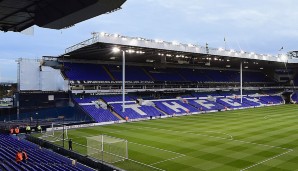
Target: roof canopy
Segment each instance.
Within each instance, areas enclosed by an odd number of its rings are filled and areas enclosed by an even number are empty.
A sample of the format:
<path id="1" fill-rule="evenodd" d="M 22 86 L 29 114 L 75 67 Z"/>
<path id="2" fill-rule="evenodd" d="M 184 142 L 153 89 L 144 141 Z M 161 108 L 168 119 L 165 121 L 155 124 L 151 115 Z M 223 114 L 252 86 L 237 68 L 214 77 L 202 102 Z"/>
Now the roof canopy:
<path id="1" fill-rule="evenodd" d="M 121 5 L 127 0 L 61 0 L 0 0 L 0 31 L 14 31 L 19 32 L 24 30 L 34 25 L 46 28 L 56 29 L 60 29 L 68 27 L 80 22 L 97 16 L 103 14 L 114 11 L 120 9 Z"/>

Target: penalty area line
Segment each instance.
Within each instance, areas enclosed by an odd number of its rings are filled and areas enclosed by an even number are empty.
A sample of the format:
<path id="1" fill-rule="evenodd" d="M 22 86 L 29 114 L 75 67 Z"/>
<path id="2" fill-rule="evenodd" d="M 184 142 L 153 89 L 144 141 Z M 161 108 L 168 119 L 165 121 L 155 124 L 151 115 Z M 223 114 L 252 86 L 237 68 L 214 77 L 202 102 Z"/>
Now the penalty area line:
<path id="1" fill-rule="evenodd" d="M 288 153 L 295 151 L 293 149 L 289 149 L 289 150 L 285 152 L 280 154 L 264 160 L 262 161 L 247 167 L 240 170 L 240 171 L 244 171 L 252 168 L 262 164 L 269 161 L 282 156 L 287 154 Z"/>

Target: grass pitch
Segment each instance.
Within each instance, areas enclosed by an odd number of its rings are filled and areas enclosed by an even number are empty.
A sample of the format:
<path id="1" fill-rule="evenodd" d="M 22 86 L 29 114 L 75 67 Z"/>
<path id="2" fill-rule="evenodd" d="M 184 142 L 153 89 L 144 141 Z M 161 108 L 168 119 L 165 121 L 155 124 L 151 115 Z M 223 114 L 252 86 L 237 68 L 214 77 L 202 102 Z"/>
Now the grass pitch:
<path id="1" fill-rule="evenodd" d="M 291 171 L 298 170 L 298 105 L 284 105 L 280 106 L 268 107 L 222 112 L 178 117 L 112 125 L 68 130 L 68 136 L 73 139 L 73 147 L 75 151 L 86 154 L 86 148 L 82 146 L 76 145 L 76 143 L 86 145 L 86 137 L 97 136 L 103 134 L 128 140 L 128 146 L 129 160 L 113 163 L 117 166 L 126 170 L 144 171 L 149 170 L 186 171 L 230 171 L 237 170 L 243 171 L 247 170 L 252 171 Z"/>

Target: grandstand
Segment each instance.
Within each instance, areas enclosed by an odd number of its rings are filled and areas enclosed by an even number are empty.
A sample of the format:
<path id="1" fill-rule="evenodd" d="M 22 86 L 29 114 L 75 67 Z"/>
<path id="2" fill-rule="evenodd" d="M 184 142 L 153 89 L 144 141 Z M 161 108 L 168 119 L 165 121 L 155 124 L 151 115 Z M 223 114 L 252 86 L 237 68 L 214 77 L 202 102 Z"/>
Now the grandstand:
<path id="1" fill-rule="evenodd" d="M 284 81 L 284 72 L 280 72 L 282 62 L 279 56 L 267 56 L 245 52 L 238 52 L 224 51 L 195 45 L 183 44 L 175 45 L 170 42 L 157 42 L 153 40 L 141 38 L 134 38 L 104 33 L 93 33 L 92 38 L 66 49 L 65 54 L 57 57 L 44 57 L 40 60 L 19 59 L 19 91 L 14 99 L 19 102 L 18 109 L 20 114 L 11 116 L 9 120 L 16 120 L 24 124 L 30 121 L 30 125 L 42 124 L 45 131 L 50 129 L 50 123 L 66 125 L 68 129 L 114 124 L 163 118 L 172 118 L 192 115 L 201 116 L 209 113 L 231 111 L 278 106 L 288 103 L 297 103 L 297 96 L 291 84 L 296 79 L 294 70 L 296 63 L 295 59 L 289 59 L 288 68 L 292 70 L 288 81 Z M 111 52 L 114 47 L 120 48 L 126 58 L 126 64 L 122 65 L 122 55 Z M 80 149 L 85 146 L 84 141 L 79 140 L 76 145 Z M 125 70 L 125 80 L 123 83 L 123 70 Z M 76 152 L 84 154 L 85 150 L 79 150 Z M 40 144 L 44 144 L 38 140 L 32 140 Z M 120 168 L 122 164 L 114 163 Z M 83 163 L 92 166 L 88 161 Z M 57 127 L 58 131 L 65 127 Z M 289 94 L 284 94 L 286 89 Z M 64 155 L 69 153 L 63 152 Z"/>
<path id="2" fill-rule="evenodd" d="M 71 160 L 65 157 L 55 153 L 49 150 L 41 148 L 34 144 L 25 140 L 20 140 L 16 137 L 11 136 L 2 134 L 0 134 L 0 157 L 1 161 L 0 166 L 1 170 L 25 170 L 48 171 L 54 170 L 61 171 L 80 171 L 84 170 L 89 171 L 93 171 L 93 169 L 87 167 L 81 164 L 73 165 Z M 19 164 L 14 162 L 16 153 L 20 150 L 24 150 L 28 154 L 29 158 L 27 163 Z"/>
<path id="3" fill-rule="evenodd" d="M 225 51 L 217 49 L 188 44 L 174 44 L 170 42 L 121 36 L 104 33 L 93 33 L 92 38 L 66 49 L 65 53 L 57 58 L 45 57 L 40 61 L 36 61 L 34 65 L 41 70 L 34 75 L 42 74 L 46 71 L 51 71 L 52 75 L 47 74 L 47 80 L 44 79 L 40 82 L 48 82 L 51 77 L 56 86 L 48 87 L 44 85 L 27 84 L 22 78 L 33 64 L 20 58 L 20 92 L 21 108 L 22 113 L 27 112 L 24 104 L 31 104 L 22 100 L 26 91 L 35 89 L 52 93 L 60 91 L 55 97 L 64 96 L 59 104 L 46 105 L 47 110 L 52 107 L 70 108 L 75 115 L 67 115 L 68 112 L 61 112 L 57 111 L 53 118 L 58 117 L 59 113 L 63 113 L 69 121 L 74 122 L 80 120 L 84 122 L 111 123 L 124 121 L 127 117 L 132 120 L 139 120 L 177 115 L 199 114 L 209 112 L 251 108 L 274 105 L 284 104 L 286 97 L 281 95 L 284 89 L 291 88 L 290 84 L 291 80 L 284 82 L 281 78 L 284 72 L 280 70 L 281 56 L 262 55 L 246 52 Z M 114 47 L 119 47 L 126 55 L 126 64 L 124 68 L 121 61 L 121 55 L 111 53 Z M 295 59 L 288 59 L 288 69 L 295 67 Z M 123 68 L 125 72 L 125 83 L 122 80 Z M 123 84 L 125 84 L 125 95 L 123 97 Z M 276 71 L 272 70 L 272 66 L 276 66 Z M 291 72 L 294 79 L 295 72 Z M 24 114 L 20 118 L 29 116 Z M 57 74 L 59 79 L 56 79 Z"/>

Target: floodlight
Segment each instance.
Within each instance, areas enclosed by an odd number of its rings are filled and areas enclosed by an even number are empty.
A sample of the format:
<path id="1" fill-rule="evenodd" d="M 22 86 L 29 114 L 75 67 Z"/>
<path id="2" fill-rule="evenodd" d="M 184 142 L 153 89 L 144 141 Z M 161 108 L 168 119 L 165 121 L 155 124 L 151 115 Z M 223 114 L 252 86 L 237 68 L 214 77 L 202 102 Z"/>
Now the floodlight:
<path id="1" fill-rule="evenodd" d="M 135 53 L 135 50 L 131 49 L 125 51 L 128 53 Z"/>
<path id="2" fill-rule="evenodd" d="M 281 61 L 286 62 L 288 59 L 287 55 L 283 55 L 285 54 L 281 55 Z"/>
<path id="3" fill-rule="evenodd" d="M 101 36 L 105 36 L 105 32 L 101 32 L 100 34 Z"/>
<path id="4" fill-rule="evenodd" d="M 164 41 L 157 39 L 154 41 L 157 43 L 162 43 Z"/>
<path id="5" fill-rule="evenodd" d="M 176 41 L 173 41 L 172 44 L 175 45 L 179 45 L 180 43 Z"/>
<path id="6" fill-rule="evenodd" d="M 115 47 L 111 50 L 115 53 L 119 53 L 121 50 L 119 49 L 121 48 Z"/>

